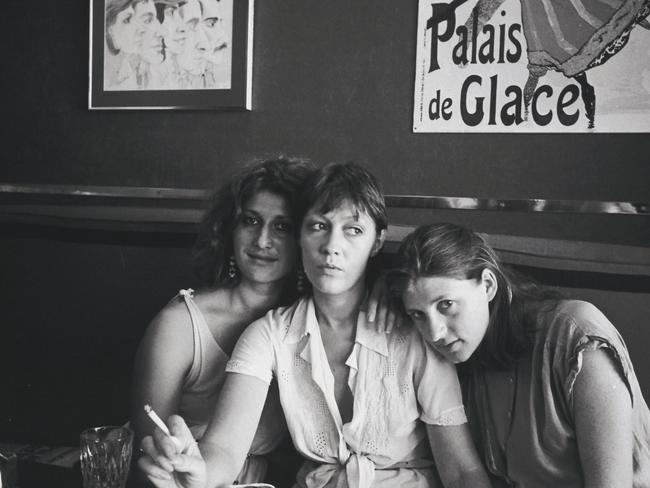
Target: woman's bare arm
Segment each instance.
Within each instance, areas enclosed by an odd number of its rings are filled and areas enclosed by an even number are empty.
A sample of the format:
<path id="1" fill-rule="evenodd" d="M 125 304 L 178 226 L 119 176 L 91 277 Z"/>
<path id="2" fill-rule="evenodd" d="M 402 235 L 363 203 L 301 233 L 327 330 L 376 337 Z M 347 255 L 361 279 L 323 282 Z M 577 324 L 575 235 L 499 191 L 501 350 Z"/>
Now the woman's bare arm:
<path id="1" fill-rule="evenodd" d="M 490 488 L 491 484 L 484 467 L 478 455 L 469 431 L 467 424 L 449 426 L 427 425 L 427 431 L 438 472 L 445 488 L 462 488 L 466 487 L 479 488 Z"/>
<path id="2" fill-rule="evenodd" d="M 629 391 L 617 366 L 608 352 L 604 348 L 593 351 L 583 351 L 583 364 L 574 386 L 574 416 L 578 449 L 586 488 L 625 487 L 632 487 L 633 458 L 632 405 Z"/>
<path id="3" fill-rule="evenodd" d="M 207 465 L 208 486 L 213 487 L 232 483 L 241 469 L 251 446 L 262 412 L 268 391 L 269 385 L 260 379 L 253 376 L 236 373 L 228 373 L 216 407 L 215 412 L 205 434 L 198 445 Z"/>
<path id="4" fill-rule="evenodd" d="M 184 304 L 172 304 L 162 310 L 149 326 L 138 348 L 135 359 L 131 398 L 131 423 L 136 435 L 135 446 L 139 447 L 140 440 L 147 435 L 151 435 L 154 430 L 152 422 L 144 414 L 143 407 L 146 403 L 152 405 L 161 418 L 165 419 L 178 412 L 184 378 L 191 364 L 193 351 L 193 338 L 190 319 Z"/>
<path id="5" fill-rule="evenodd" d="M 255 377 L 236 373 L 228 373 L 210 424 L 197 449 L 189 431 L 180 417 L 172 416 L 169 421 L 169 428 L 172 434 L 180 440 L 181 450 L 166 436 L 156 428 L 153 436 L 147 436 L 143 441 L 143 447 L 146 455 L 139 460 L 139 467 L 158 488 L 215 488 L 231 484 L 239 473 L 251 446 L 261 415 L 269 386 L 263 381 Z"/>

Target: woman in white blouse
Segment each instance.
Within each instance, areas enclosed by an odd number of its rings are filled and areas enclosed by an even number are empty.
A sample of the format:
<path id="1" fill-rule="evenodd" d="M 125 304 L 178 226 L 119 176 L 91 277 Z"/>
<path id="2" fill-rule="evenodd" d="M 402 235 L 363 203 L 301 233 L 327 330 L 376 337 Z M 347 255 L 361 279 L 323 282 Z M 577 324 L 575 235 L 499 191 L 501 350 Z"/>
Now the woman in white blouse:
<path id="1" fill-rule="evenodd" d="M 142 442 L 145 454 L 138 463 L 157 488 L 222 486 L 231 483 L 244 461 L 254 435 L 272 376 L 277 378 L 282 406 L 295 447 L 307 459 L 297 476 L 296 487 L 423 487 L 440 486 L 439 476 L 445 487 L 468 486 L 479 488 L 490 486 L 469 435 L 455 368 L 427 346 L 413 328 L 403 328 L 384 335 L 368 322 L 360 308 L 366 294 L 366 269 L 368 260 L 381 249 L 387 225 L 385 204 L 379 185 L 371 174 L 355 164 L 349 163 L 324 166 L 308 181 L 303 192 L 300 240 L 304 270 L 312 287 L 311 294 L 291 306 L 274 310 L 251 325 L 240 338 L 227 367 L 229 372 L 210 425 L 197 448 L 183 420 L 175 415 L 168 419 L 170 430 L 177 439 L 171 439 L 158 430 Z"/>

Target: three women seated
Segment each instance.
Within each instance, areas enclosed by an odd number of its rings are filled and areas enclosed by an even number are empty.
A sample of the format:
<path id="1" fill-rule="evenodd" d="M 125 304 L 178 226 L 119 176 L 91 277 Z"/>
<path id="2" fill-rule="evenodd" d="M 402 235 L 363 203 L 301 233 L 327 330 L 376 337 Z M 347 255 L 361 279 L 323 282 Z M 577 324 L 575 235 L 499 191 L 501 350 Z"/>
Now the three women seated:
<path id="1" fill-rule="evenodd" d="M 447 223 L 417 228 L 401 245 L 398 266 L 390 270 L 374 291 L 388 287 L 408 320 L 398 329 L 384 323 L 387 304 L 368 299 L 367 264 L 381 250 L 388 222 L 381 187 L 372 175 L 356 164 L 331 164 L 315 170 L 300 162 L 281 160 L 260 163 L 223 189 L 206 218 L 206 228 L 197 248 L 213 285 L 196 293 L 184 291 L 159 314 L 145 334 L 136 362 L 133 423 L 144 452 L 138 465 L 156 487 L 210 487 L 264 480 L 264 455 L 279 443 L 285 423 L 295 447 L 305 460 L 295 479 L 296 487 L 419 487 L 560 486 L 575 487 L 650 486 L 650 413 L 644 401 L 625 346 L 612 324 L 591 304 L 566 299 L 507 270 L 478 233 Z M 175 440 L 149 426 L 140 408 L 148 402 L 167 420 Z"/>

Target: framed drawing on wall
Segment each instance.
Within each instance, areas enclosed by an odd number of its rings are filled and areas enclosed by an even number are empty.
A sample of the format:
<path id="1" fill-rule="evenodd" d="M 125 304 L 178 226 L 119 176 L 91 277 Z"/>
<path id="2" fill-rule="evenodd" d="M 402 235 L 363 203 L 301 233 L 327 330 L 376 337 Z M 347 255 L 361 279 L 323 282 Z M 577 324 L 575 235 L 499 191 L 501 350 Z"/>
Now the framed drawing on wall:
<path id="1" fill-rule="evenodd" d="M 89 109 L 251 109 L 252 73 L 252 43 L 254 0 L 90 0 Z"/>

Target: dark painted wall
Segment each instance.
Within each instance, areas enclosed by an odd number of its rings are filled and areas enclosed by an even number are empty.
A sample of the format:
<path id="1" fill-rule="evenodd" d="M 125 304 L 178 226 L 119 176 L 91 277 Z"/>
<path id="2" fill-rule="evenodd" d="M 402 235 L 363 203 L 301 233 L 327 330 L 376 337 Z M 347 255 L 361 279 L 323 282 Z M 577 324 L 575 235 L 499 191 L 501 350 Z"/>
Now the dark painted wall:
<path id="1" fill-rule="evenodd" d="M 320 162 L 351 159 L 366 164 L 379 176 L 389 194 L 424 194 L 502 198 L 533 198 L 650 202 L 650 138 L 645 134 L 551 134 L 415 134 L 411 132 L 417 1 L 370 0 L 351 2 L 344 0 L 258 0 L 255 7 L 253 99 L 253 112 L 181 111 L 87 111 L 89 0 L 64 0 L 39 4 L 10 0 L 4 4 L 9 14 L 0 35 L 3 47 L 2 87 L 4 124 L 0 181 L 13 182 L 207 188 L 229 167 L 241 160 L 280 153 L 309 157 Z M 505 225 L 517 234 L 571 237 L 604 241 L 650 243 L 650 225 L 640 219 L 572 218 L 569 226 L 563 217 L 500 215 L 497 223 L 473 213 L 470 223 L 487 231 Z"/>
<path id="2" fill-rule="evenodd" d="M 0 233 L 0 292 L 2 307 L 0 354 L 3 376 L 0 409 L 0 439 L 52 443 L 78 443 L 78 432 L 86 426 L 125 423 L 128 419 L 129 384 L 135 348 L 147 324 L 162 306 L 173 297 L 180 287 L 197 286 L 191 270 L 188 236 L 67 230 L 6 225 Z"/>

